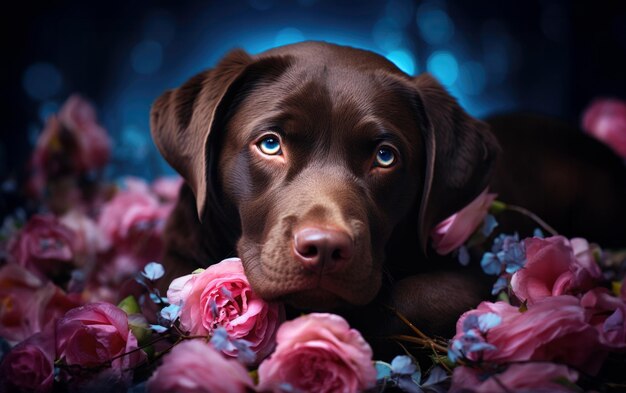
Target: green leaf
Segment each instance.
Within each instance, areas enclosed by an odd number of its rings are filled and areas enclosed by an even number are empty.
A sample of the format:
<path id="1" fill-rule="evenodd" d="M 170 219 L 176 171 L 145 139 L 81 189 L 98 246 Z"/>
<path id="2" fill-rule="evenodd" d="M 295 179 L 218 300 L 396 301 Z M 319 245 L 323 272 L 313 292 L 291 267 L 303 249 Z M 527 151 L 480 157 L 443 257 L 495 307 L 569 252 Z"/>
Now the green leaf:
<path id="1" fill-rule="evenodd" d="M 510 299 L 507 293 L 503 291 L 498 294 L 498 300 L 501 301 L 505 302 L 510 304 Z"/>
<path id="2" fill-rule="evenodd" d="M 492 214 L 498 214 L 506 210 L 507 209 L 507 205 L 503 202 L 502 201 L 494 200 L 491 205 L 488 211 Z"/>
<path id="3" fill-rule="evenodd" d="M 195 270 L 191 273 L 194 274 L 198 274 L 202 273 L 205 269 L 203 268 L 199 268 Z"/>
<path id="4" fill-rule="evenodd" d="M 134 296 L 130 295 L 121 301 L 118 305 L 119 308 L 126 312 L 126 314 L 130 315 L 131 314 L 136 314 L 141 312 L 140 306 Z"/>

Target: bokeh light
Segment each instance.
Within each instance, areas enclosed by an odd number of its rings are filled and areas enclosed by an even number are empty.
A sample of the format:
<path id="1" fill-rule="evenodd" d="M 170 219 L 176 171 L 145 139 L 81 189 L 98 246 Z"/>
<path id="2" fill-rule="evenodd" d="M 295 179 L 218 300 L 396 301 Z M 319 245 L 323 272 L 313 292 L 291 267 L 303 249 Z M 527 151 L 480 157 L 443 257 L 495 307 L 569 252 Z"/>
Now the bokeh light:
<path id="1" fill-rule="evenodd" d="M 427 61 L 427 70 L 437 78 L 443 85 L 450 86 L 454 84 L 458 77 L 459 71 L 458 63 L 454 55 L 448 51 L 436 51 L 430 55 Z"/>
<path id="2" fill-rule="evenodd" d="M 400 26 L 395 19 L 385 17 L 376 22 L 373 29 L 372 34 L 375 43 L 383 50 L 393 50 L 399 47 L 403 40 L 403 32 Z"/>
<path id="3" fill-rule="evenodd" d="M 430 3 L 425 3 L 418 8 L 416 19 L 421 36 L 425 42 L 431 45 L 439 45 L 447 43 L 453 37 L 455 30 L 453 22 L 445 11 Z"/>
<path id="4" fill-rule="evenodd" d="M 60 72 L 54 65 L 44 62 L 33 64 L 26 69 L 23 75 L 22 83 L 25 90 L 30 97 L 37 100 L 45 100 L 59 93 L 62 86 L 63 79 Z"/>
<path id="5" fill-rule="evenodd" d="M 305 35 L 298 29 L 289 27 L 283 29 L 278 32 L 274 41 L 274 46 L 280 46 L 300 42 L 305 40 Z"/>
<path id="6" fill-rule="evenodd" d="M 484 90 L 486 83 L 486 75 L 485 70 L 481 63 L 474 61 L 467 61 L 459 67 L 458 81 L 457 82 L 461 91 L 465 94 L 470 95 L 478 95 L 484 92 Z"/>
<path id="7" fill-rule="evenodd" d="M 150 40 L 145 40 L 136 45 L 133 49 L 131 55 L 131 64 L 134 71 L 140 74 L 151 74 L 157 71 L 161 66 L 163 58 L 163 52 L 162 45 L 158 42 Z"/>
<path id="8" fill-rule="evenodd" d="M 55 101 L 45 101 L 40 105 L 39 110 L 39 118 L 42 123 L 45 123 L 50 116 L 56 114 L 59 110 L 60 109 L 59 104 Z"/>
<path id="9" fill-rule="evenodd" d="M 386 55 L 386 58 L 393 63 L 404 72 L 410 75 L 415 75 L 416 71 L 415 59 L 411 53 L 407 50 L 403 49 L 399 49 L 391 52 Z"/>

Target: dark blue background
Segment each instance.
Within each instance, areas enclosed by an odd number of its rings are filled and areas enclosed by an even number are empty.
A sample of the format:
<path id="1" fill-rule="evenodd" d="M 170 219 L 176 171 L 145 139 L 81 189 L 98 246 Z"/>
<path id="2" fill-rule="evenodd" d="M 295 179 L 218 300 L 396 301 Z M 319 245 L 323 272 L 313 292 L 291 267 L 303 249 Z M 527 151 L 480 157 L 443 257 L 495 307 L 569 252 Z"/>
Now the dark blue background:
<path id="1" fill-rule="evenodd" d="M 149 177 L 171 172 L 153 146 L 149 136 L 148 118 L 150 103 L 165 89 L 177 86 L 198 71 L 211 66 L 229 49 L 240 46 L 253 54 L 277 45 L 308 39 L 325 40 L 369 49 L 383 54 L 412 75 L 428 71 L 437 76 L 473 115 L 481 117 L 504 111 L 530 111 L 553 115 L 577 124 L 584 107 L 596 96 L 626 97 L 626 2 L 514 1 L 425 1 L 395 0 L 364 2 L 328 0 L 257 0 L 239 1 L 187 2 L 163 1 L 60 1 L 41 4 L 23 1 L 13 12 L 4 11 L 2 21 L 3 56 L 1 77 L 4 121 L 0 149 L 0 178 L 20 178 L 29 151 L 48 115 L 57 110 L 70 93 L 79 92 L 96 104 L 101 121 L 113 135 L 115 157 L 107 170 L 109 175 L 133 174 Z"/>

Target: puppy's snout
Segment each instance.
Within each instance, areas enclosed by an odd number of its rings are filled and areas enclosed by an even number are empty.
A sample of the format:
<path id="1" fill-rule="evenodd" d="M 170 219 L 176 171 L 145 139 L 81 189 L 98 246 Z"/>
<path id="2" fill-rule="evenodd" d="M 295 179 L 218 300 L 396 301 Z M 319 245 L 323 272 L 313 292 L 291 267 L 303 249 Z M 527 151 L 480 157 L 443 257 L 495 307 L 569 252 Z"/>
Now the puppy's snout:
<path id="1" fill-rule="evenodd" d="M 351 259 L 354 249 L 352 238 L 344 230 L 336 229 L 313 227 L 305 227 L 295 231 L 293 239 L 293 249 L 296 259 L 300 261 L 305 268 L 312 270 L 318 270 L 322 269 L 326 272 L 331 272 L 339 269 Z"/>

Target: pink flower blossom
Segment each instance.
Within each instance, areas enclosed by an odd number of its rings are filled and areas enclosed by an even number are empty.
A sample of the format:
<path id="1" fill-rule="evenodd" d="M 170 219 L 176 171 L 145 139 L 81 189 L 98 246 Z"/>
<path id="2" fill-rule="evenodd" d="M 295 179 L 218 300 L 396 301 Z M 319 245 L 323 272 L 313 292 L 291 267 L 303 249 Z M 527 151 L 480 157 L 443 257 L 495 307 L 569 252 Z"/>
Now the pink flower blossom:
<path id="1" fill-rule="evenodd" d="M 70 310 L 57 323 L 57 356 L 69 366 L 94 367 L 101 366 L 111 360 L 110 372 L 125 381 L 129 376 L 126 370 L 137 365 L 145 357 L 145 353 L 141 350 L 129 353 L 137 348 L 137 340 L 130 330 L 126 313 L 113 305 L 108 303 L 91 303 L 84 306 Z"/>
<path id="2" fill-rule="evenodd" d="M 626 158 L 626 102 L 615 99 L 597 99 L 586 110 L 583 117 L 582 126 L 585 131 L 607 145 L 623 158 Z"/>
<path id="3" fill-rule="evenodd" d="M 75 255 L 74 232 L 59 222 L 56 217 L 49 215 L 36 215 L 31 218 L 20 232 L 9 243 L 9 261 L 24 267 L 42 278 L 64 278 L 74 266 Z"/>
<path id="4" fill-rule="evenodd" d="M 18 265 L 9 264 L 0 268 L 0 336 L 4 338 L 11 343 L 16 343 L 23 340 L 32 335 L 43 330 L 47 324 L 51 323 L 70 309 L 79 305 L 79 300 L 77 296 L 68 296 L 59 288 L 50 281 L 44 281 Z"/>
<path id="5" fill-rule="evenodd" d="M 72 209 L 60 218 L 61 223 L 72 230 L 75 233 L 74 242 L 76 254 L 76 259 L 78 266 L 89 268 L 95 260 L 97 254 L 106 250 L 108 246 L 107 240 L 95 221 L 82 212 L 78 209 Z"/>
<path id="6" fill-rule="evenodd" d="M 504 363 L 513 361 L 553 361 L 563 363 L 592 374 L 598 373 L 606 354 L 606 348 L 600 345 L 598 331 L 588 323 L 585 309 L 580 304 L 579 300 L 572 296 L 563 295 L 546 297 L 536 302 L 524 312 L 520 312 L 518 308 L 504 302 L 483 302 L 474 310 L 464 313 L 457 322 L 457 333 L 454 339 L 461 339 L 464 333 L 463 328 L 464 321 L 471 315 L 479 316 L 486 313 L 493 313 L 501 317 L 501 323 L 487 331 L 487 342 L 497 349 L 470 353 L 467 357 L 476 361 L 480 356 L 486 362 Z"/>
<path id="7" fill-rule="evenodd" d="M 487 188 L 474 200 L 470 204 L 437 225 L 431 233 L 434 250 L 441 255 L 445 255 L 460 247 L 478 227 L 483 221 L 493 201 L 497 195 L 489 193 Z"/>
<path id="8" fill-rule="evenodd" d="M 141 270 L 146 263 L 160 258 L 163 245 L 162 236 L 165 223 L 173 207 L 171 204 L 167 205 L 161 204 L 144 182 L 132 179 L 126 179 L 128 188 L 119 192 L 103 207 L 98 220 L 98 226 L 104 235 L 109 245 L 114 251 L 109 264 L 105 264 L 100 272 L 99 283 L 112 281 L 117 284 Z"/>
<path id="9" fill-rule="evenodd" d="M 58 114 L 58 118 L 61 123 L 72 135 L 78 145 L 77 162 L 79 170 L 86 171 L 104 166 L 108 161 L 110 153 L 110 140 L 105 129 L 98 124 L 95 110 L 92 105 L 79 95 L 75 94 L 68 98 Z"/>
<path id="10" fill-rule="evenodd" d="M 597 328 L 600 336 L 600 342 L 612 349 L 626 349 L 626 303 L 620 298 L 613 296 L 606 288 L 594 288 L 583 296 L 581 300 L 581 304 L 587 311 L 590 324 Z"/>
<path id="11" fill-rule="evenodd" d="M 5 356 L 0 364 L 0 392 L 32 392 L 43 393 L 52 391 L 54 378 L 54 336 L 49 332 L 36 334 L 23 341 L 16 346 Z"/>
<path id="12" fill-rule="evenodd" d="M 543 362 L 538 363 L 511 364 L 501 373 L 491 373 L 466 367 L 458 367 L 454 369 L 450 393 L 459 392 L 488 393 L 498 392 L 535 393 L 571 392 L 571 388 L 560 383 L 564 378 L 574 384 L 578 378 L 578 373 L 566 366 Z"/>
<path id="13" fill-rule="evenodd" d="M 151 393 L 157 393 L 176 392 L 181 393 L 226 392 L 245 392 L 253 390 L 253 383 L 245 368 L 240 363 L 233 359 L 226 359 L 210 345 L 202 340 L 190 340 L 175 346 L 169 354 L 164 357 L 163 364 L 159 367 L 148 381 L 146 390 Z"/>
<path id="14" fill-rule="evenodd" d="M 103 167 L 108 161 L 110 154 L 110 140 L 105 129 L 98 125 L 94 108 L 88 102 L 78 95 L 71 95 L 63 106 L 58 115 L 48 118 L 45 127 L 38 139 L 31 160 L 33 173 L 29 183 L 30 191 L 38 195 L 42 194 L 47 183 L 52 179 L 58 179 L 64 176 L 75 175 Z"/>
<path id="15" fill-rule="evenodd" d="M 277 335 L 277 346 L 275 352 L 259 366 L 259 391 L 279 391 L 287 384 L 296 391 L 309 392 L 358 392 L 372 388 L 376 380 L 376 372 L 372 360 L 372 350 L 357 330 L 351 329 L 347 322 L 339 316 L 331 314 L 313 313 L 284 323 L 280 328 Z"/>
<path id="16" fill-rule="evenodd" d="M 176 202 L 181 187 L 184 182 L 181 176 L 174 176 L 172 177 L 162 177 L 158 178 L 152 183 L 151 187 L 153 191 L 162 201 L 171 203 Z"/>
<path id="17" fill-rule="evenodd" d="M 241 260 L 237 258 L 231 258 L 209 267 L 200 273 L 192 274 L 175 279 L 170 285 L 167 295 L 171 304 L 182 304 L 180 315 L 180 326 L 194 335 L 212 335 L 215 329 L 221 326 L 225 328 L 229 336 L 234 339 L 243 339 L 251 343 L 251 348 L 257 355 L 257 359 L 261 359 L 270 353 L 274 345 L 274 340 L 277 327 L 284 319 L 284 309 L 282 305 L 274 302 L 268 303 L 255 294 L 252 290 L 244 272 Z M 227 353 L 232 356 L 237 353 Z"/>
<path id="18" fill-rule="evenodd" d="M 525 240 L 527 262 L 524 268 L 519 270 L 512 276 L 511 285 L 513 291 L 518 298 L 531 304 L 547 296 L 557 296 L 563 294 L 576 294 L 590 289 L 596 285 L 601 276 L 600 267 L 596 264 L 587 241 L 579 238 L 569 241 L 560 235 L 544 239 L 530 238 Z"/>

